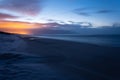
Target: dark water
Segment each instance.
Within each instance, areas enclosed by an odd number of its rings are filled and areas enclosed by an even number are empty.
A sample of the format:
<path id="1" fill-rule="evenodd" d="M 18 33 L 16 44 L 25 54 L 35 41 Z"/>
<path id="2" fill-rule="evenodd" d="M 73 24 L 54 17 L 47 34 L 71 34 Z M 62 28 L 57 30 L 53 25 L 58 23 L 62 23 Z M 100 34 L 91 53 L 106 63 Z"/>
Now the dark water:
<path id="1" fill-rule="evenodd" d="M 55 60 L 57 61 L 59 59 L 55 57 L 56 59 L 54 60 L 54 56 L 50 57 L 51 56 L 47 57 L 43 57 L 27 54 L 29 55 L 25 55 L 25 53 L 18 53 L 20 54 L 12 52 L 10 53 L 6 53 L 0 54 L 0 80 L 69 80 L 71 79 L 67 78 L 60 74 L 54 69 L 49 66 L 48 63 L 51 64 L 49 63 L 54 63 Z"/>
<path id="2" fill-rule="evenodd" d="M 58 56 L 46 56 L 36 55 L 26 52 L 28 51 L 27 48 L 28 46 L 25 40 L 20 37 L 15 35 L 4 34 L 0 34 L 0 80 L 57 80 L 55 79 L 60 80 L 67 80 L 67 79 L 62 77 L 65 77 L 59 74 L 58 73 L 58 72 L 49 66 L 48 67 L 48 63 L 53 63 L 62 61 L 60 60 L 62 59 Z"/>
<path id="3" fill-rule="evenodd" d="M 62 55 L 52 55 L 52 53 L 48 52 L 47 51 L 47 50 L 52 44 L 45 46 L 43 47 L 49 47 L 43 51 L 45 51 L 50 54 L 51 55 L 47 55 L 43 56 L 44 52 L 42 52 L 42 48 L 40 53 L 38 53 L 39 55 L 28 53 L 27 54 L 27 49 L 24 47 L 28 47 L 26 43 L 22 40 L 17 38 L 10 38 L 10 36 L 6 36 L 8 37 L 0 41 L 1 46 L 0 47 L 0 80 L 119 80 L 119 69 L 118 67 L 117 69 L 118 73 L 115 73 L 115 76 L 109 76 L 103 73 L 100 73 L 95 70 L 91 69 L 88 69 L 80 64 L 78 64 L 80 58 L 86 61 L 93 55 L 85 56 L 87 55 L 79 56 L 77 53 L 71 52 L 70 53 L 69 50 L 66 51 L 60 50 L 58 49 L 61 54 L 66 54 L 66 56 Z M 115 46 L 120 47 L 120 36 L 88 36 L 70 35 L 54 35 L 49 36 L 40 36 L 40 37 L 57 39 L 74 41 L 81 42 L 93 43 L 94 44 L 110 46 Z M 108 59 L 103 57 L 107 55 L 101 55 L 102 54 L 104 54 L 104 50 L 103 53 L 100 53 L 101 56 L 100 58 L 99 56 L 95 59 L 90 59 L 89 61 L 91 62 L 88 68 L 91 64 L 97 66 L 96 63 L 100 64 L 98 65 L 103 65 L 103 70 L 108 69 L 108 65 L 105 63 L 110 63 L 111 67 L 110 66 L 112 72 L 113 71 L 114 74 L 114 69 L 112 70 L 112 66 L 114 68 L 116 68 L 116 66 L 120 67 L 118 63 L 120 62 L 119 57 L 119 55 L 113 55 L 112 53 L 110 54 L 114 57 L 112 58 L 107 57 L 109 58 Z M 53 47 L 55 52 L 58 53 L 56 47 Z M 36 45 L 34 49 L 39 49 Z M 71 55 L 72 55 L 72 58 L 67 58 Z M 62 53 L 64 52 L 69 52 L 69 53 Z M 94 56 L 97 55 L 95 52 Z M 94 63 L 91 63 L 95 61 L 95 65 Z M 69 54 L 71 53 L 75 53 L 73 54 Z M 15 41 L 10 41 L 13 40 Z M 76 64 L 78 65 L 73 65 Z M 8 39 L 9 37 L 9 41 Z M 16 44 L 17 42 L 17 46 Z"/>
<path id="4" fill-rule="evenodd" d="M 57 39 L 70 41 L 81 42 L 90 43 L 100 45 L 111 46 L 116 47 L 120 47 L 120 35 L 88 35 L 84 36 L 78 35 L 42 35 L 39 37 L 50 38 Z"/>

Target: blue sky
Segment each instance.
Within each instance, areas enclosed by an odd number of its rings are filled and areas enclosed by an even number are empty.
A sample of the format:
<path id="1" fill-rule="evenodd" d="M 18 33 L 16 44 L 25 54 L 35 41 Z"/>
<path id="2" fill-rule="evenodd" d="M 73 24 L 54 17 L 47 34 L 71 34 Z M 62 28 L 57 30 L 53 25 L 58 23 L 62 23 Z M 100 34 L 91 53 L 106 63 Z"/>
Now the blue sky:
<path id="1" fill-rule="evenodd" d="M 47 1 L 44 8 L 43 7 L 43 11 L 40 15 L 40 17 L 51 19 L 59 20 L 63 21 L 67 21 L 84 22 L 90 22 L 96 25 L 111 25 L 113 23 L 118 22 L 120 21 L 120 17 L 119 13 L 120 15 L 119 9 L 120 5 L 118 4 L 120 4 L 120 0 L 63 0 L 65 1 L 61 0 L 47 0 Z M 77 10 L 78 8 L 78 11 L 75 12 L 75 10 Z M 89 15 L 84 15 L 84 14 L 88 14 Z M 80 14 L 77 13 L 82 13 Z"/>
<path id="2" fill-rule="evenodd" d="M 42 23 L 42 22 L 46 23 L 50 21 L 48 20 L 58 21 L 62 21 L 67 23 L 68 21 L 77 22 L 89 22 L 93 24 L 95 26 L 100 26 L 111 25 L 116 22 L 119 23 L 120 19 L 120 4 L 120 0 L 0 0 L 0 12 L 7 14 L 9 14 L 13 16 L 21 16 L 18 18 L 12 18 L 14 19 L 9 18 L 6 20 L 13 20 L 34 22 L 38 22 Z"/>

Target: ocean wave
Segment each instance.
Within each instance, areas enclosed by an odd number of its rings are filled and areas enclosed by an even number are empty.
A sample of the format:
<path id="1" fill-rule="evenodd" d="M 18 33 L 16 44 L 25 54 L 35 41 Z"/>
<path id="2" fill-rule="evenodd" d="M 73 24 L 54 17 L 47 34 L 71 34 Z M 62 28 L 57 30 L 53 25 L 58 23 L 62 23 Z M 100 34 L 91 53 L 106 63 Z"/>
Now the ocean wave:
<path id="1" fill-rule="evenodd" d="M 14 53 L 10 52 L 12 53 L 1 53 L 0 56 L 0 80 L 44 80 L 51 79 L 55 78 L 56 74 L 52 71 L 54 70 L 51 70 L 47 64 L 52 63 L 59 63 L 64 61 L 61 58 L 61 56 L 43 56 L 33 55 L 25 53 L 19 53 L 15 52 L 17 53 L 13 52 Z"/>

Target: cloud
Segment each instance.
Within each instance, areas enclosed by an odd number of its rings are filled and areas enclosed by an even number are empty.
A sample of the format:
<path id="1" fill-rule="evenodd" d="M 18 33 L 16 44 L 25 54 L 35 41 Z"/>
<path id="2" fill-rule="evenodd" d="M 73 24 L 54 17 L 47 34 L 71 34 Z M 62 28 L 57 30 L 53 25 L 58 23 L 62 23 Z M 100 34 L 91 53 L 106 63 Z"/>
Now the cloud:
<path id="1" fill-rule="evenodd" d="M 120 23 L 116 22 L 118 23 L 115 23 L 111 26 L 114 27 L 120 27 Z"/>
<path id="2" fill-rule="evenodd" d="M 64 22 L 64 25 L 63 23 L 55 22 L 47 23 L 45 24 L 47 27 L 48 28 L 59 30 L 62 30 L 60 29 L 65 30 L 73 30 L 71 31 L 79 29 L 78 30 L 81 28 L 92 28 L 93 27 L 92 23 L 88 22 L 80 22 L 68 21 L 69 22 Z"/>
<path id="3" fill-rule="evenodd" d="M 86 12 L 78 12 L 77 14 L 84 16 L 90 16 L 90 14 Z"/>
<path id="4" fill-rule="evenodd" d="M 12 11 L 10 10 L 17 12 L 29 15 L 35 15 L 39 14 L 40 10 L 41 12 L 42 6 L 41 7 L 42 0 L 1 0 L 0 3 L 0 8 L 3 9 L 9 10 Z"/>
<path id="5" fill-rule="evenodd" d="M 56 22 L 52 23 L 31 23 L 27 22 L 11 21 L 0 21 L 0 30 L 3 31 L 11 33 L 27 34 L 75 34 L 86 35 L 101 34 L 120 34 L 120 27 L 116 27 L 120 25 L 119 23 L 112 24 L 114 25 L 112 26 L 107 26 L 109 27 L 105 26 L 100 28 L 92 28 L 92 23 L 88 22 L 78 22 L 68 21 L 71 23 L 61 24 Z"/>
<path id="6" fill-rule="evenodd" d="M 94 14 L 105 14 L 113 12 L 112 10 L 104 9 L 98 10 L 100 9 L 95 10 L 97 9 L 87 8 L 77 8 L 79 9 L 74 9 L 73 12 L 77 14 L 83 16 L 87 16 L 85 17 L 90 16 Z"/>
<path id="7" fill-rule="evenodd" d="M 87 35 L 113 35 L 116 34 L 114 35 L 118 34 L 116 35 L 120 34 L 120 27 L 117 27 L 115 26 L 120 24 L 116 24 L 113 26 L 103 26 L 102 28 L 102 26 L 99 28 L 92 28 L 91 26 L 92 24 L 88 22 L 80 22 L 78 23 L 74 22 L 74 24 L 66 24 L 68 23 L 64 24 L 53 23 L 49 23 L 49 26 L 51 24 L 57 24 L 57 27 L 53 27 L 53 25 L 51 27 L 39 29 L 37 29 L 34 31 L 37 35 L 41 34 L 39 35 L 44 34 L 72 34 Z"/>
<path id="8" fill-rule="evenodd" d="M 90 16 L 89 9 L 90 8 L 77 8 L 79 9 L 74 9 L 73 12 L 79 15 L 86 16 Z"/>
<path id="9" fill-rule="evenodd" d="M 18 16 L 14 16 L 9 14 L 1 13 L 0 14 L 0 20 L 5 19 L 11 18 L 9 19 L 14 18 L 18 18 Z"/>
<path id="10" fill-rule="evenodd" d="M 114 11 L 110 10 L 100 10 L 98 11 L 96 12 L 101 14 L 104 13 L 110 13 Z"/>
<path id="11" fill-rule="evenodd" d="M 65 22 L 60 20 L 51 19 L 47 19 L 45 20 L 49 23 L 56 23 L 65 24 Z"/>
<path id="12" fill-rule="evenodd" d="M 89 22 L 79 22 L 77 23 L 83 27 L 88 28 L 94 27 L 93 26 L 93 24 Z"/>
<path id="13" fill-rule="evenodd" d="M 72 24 L 66 24 L 68 23 L 64 24 L 60 24 L 56 22 L 57 23 L 47 23 L 45 24 L 50 26 L 45 28 L 39 29 L 34 30 L 34 32 L 37 34 L 35 35 L 44 34 L 72 34 L 87 35 L 101 35 L 108 34 L 106 35 L 111 34 L 120 34 L 120 27 L 105 26 L 100 28 L 92 28 L 92 23 L 88 22 L 78 22 L 68 21 Z M 119 25 L 118 23 L 117 25 Z M 57 27 L 54 27 L 55 26 Z"/>

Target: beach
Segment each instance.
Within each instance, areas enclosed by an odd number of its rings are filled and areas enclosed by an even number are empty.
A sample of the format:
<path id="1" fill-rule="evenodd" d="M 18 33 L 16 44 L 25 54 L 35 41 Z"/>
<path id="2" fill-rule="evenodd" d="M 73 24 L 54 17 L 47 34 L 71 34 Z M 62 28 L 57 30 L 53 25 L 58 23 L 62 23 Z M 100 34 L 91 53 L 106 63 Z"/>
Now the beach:
<path id="1" fill-rule="evenodd" d="M 0 80 L 119 80 L 120 78 L 120 53 L 120 47 L 114 47 L 104 46 L 86 43 L 81 42 L 81 43 L 70 41 L 59 40 L 53 39 L 43 38 L 31 36 L 18 36 L 24 41 L 26 49 L 25 47 L 24 50 L 22 50 L 14 51 L 6 53 L 0 55 L 0 66 L 1 64 L 0 71 Z M 20 48 L 22 47 L 17 47 Z"/>

